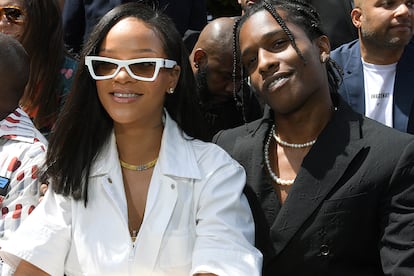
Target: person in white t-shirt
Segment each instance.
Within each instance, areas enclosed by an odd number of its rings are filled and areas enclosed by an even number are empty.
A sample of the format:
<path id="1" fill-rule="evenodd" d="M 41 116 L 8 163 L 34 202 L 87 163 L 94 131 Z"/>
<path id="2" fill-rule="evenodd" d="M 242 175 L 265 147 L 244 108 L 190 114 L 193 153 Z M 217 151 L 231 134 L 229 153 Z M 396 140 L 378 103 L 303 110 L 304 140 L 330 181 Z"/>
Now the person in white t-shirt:
<path id="1" fill-rule="evenodd" d="M 388 126 L 404 132 L 414 133 L 414 119 L 412 113 L 414 98 L 413 88 L 414 84 L 414 43 L 410 41 L 414 33 L 414 1 L 410 0 L 384 1 L 379 2 L 375 0 L 354 0 L 355 6 L 351 13 L 352 21 L 358 29 L 359 39 L 343 45 L 331 52 L 331 56 L 343 69 L 344 75 L 343 82 L 339 91 L 346 101 L 357 111 Z"/>

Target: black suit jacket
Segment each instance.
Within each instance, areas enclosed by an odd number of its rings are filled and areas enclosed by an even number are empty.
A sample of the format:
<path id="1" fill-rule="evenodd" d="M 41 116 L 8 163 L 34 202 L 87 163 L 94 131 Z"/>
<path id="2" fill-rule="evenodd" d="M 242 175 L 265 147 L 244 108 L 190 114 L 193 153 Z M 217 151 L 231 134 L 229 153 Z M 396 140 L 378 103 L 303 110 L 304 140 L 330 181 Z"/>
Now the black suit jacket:
<path id="1" fill-rule="evenodd" d="M 266 262 L 264 266 L 264 275 L 318 275 L 353 275 L 414 275 L 414 147 L 413 136 L 388 128 L 353 111 L 342 99 L 338 110 L 320 135 L 303 162 L 285 203 L 281 205 L 268 176 L 265 172 L 263 158 L 263 146 L 272 122 L 269 114 L 262 119 L 235 129 L 220 132 L 212 139 L 227 151 L 245 167 L 247 175 L 247 183 L 254 191 L 270 227 L 267 231 L 272 242 L 274 252 L 264 252 Z M 267 227 L 266 222 L 258 228 Z"/>

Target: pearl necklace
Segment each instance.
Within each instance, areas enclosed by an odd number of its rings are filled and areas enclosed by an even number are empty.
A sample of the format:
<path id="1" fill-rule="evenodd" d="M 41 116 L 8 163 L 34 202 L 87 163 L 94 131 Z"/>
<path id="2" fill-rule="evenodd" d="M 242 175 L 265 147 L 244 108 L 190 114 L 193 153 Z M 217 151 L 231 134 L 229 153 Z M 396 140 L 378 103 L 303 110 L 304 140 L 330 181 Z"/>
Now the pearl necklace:
<path id="1" fill-rule="evenodd" d="M 315 138 L 314 140 L 304 143 L 300 144 L 290 143 L 287 142 L 282 140 L 277 136 L 275 132 L 274 126 L 273 124 L 272 130 L 271 132 L 273 136 L 277 143 L 283 146 L 293 148 L 302 148 L 309 147 L 315 144 L 316 140 Z"/>
<path id="2" fill-rule="evenodd" d="M 270 132 L 269 133 L 267 140 L 264 147 L 264 157 L 266 166 L 269 173 L 273 181 L 280 185 L 291 185 L 294 183 L 294 179 L 292 180 L 285 180 L 278 177 L 272 170 L 270 165 L 269 156 L 269 147 L 271 139 L 273 136 L 275 125 L 273 125 Z"/>
<path id="3" fill-rule="evenodd" d="M 145 164 L 141 165 L 132 165 L 125 162 L 121 160 L 119 160 L 122 168 L 129 169 L 127 170 L 139 171 L 143 171 L 148 169 L 154 167 L 158 159 L 158 157 L 153 160 Z"/>

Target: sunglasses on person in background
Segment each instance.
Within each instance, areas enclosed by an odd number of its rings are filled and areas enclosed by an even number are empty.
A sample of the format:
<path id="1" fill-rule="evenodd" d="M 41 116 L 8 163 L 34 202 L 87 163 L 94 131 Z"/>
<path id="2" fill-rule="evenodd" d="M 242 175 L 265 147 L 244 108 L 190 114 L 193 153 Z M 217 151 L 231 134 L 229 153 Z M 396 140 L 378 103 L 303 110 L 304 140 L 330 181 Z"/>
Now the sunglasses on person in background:
<path id="1" fill-rule="evenodd" d="M 7 6 L 3 7 L 0 7 L 0 21 L 4 16 L 8 22 L 14 24 L 22 24 L 24 21 L 24 13 L 22 9 L 18 7 L 14 6 Z"/>
<path id="2" fill-rule="evenodd" d="M 116 76 L 122 68 L 125 68 L 129 75 L 133 78 L 137 80 L 146 81 L 153 81 L 157 78 L 160 68 L 172 68 L 177 65 L 177 62 L 172 60 L 161 58 L 143 58 L 127 60 L 121 60 L 110 58 L 98 56 L 85 56 L 85 63 L 87 67 L 92 78 L 96 80 L 105 80 L 110 79 Z"/>

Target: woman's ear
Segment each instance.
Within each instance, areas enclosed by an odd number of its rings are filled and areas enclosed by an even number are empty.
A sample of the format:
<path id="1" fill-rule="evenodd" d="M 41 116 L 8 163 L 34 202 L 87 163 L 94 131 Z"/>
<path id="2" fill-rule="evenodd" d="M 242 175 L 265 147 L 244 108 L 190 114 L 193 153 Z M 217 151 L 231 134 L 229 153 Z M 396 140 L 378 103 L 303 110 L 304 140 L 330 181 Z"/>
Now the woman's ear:
<path id="1" fill-rule="evenodd" d="M 174 90 L 177 85 L 180 75 L 181 69 L 182 68 L 178 65 L 174 66 L 170 71 L 170 74 L 169 89 L 173 89 Z"/>

